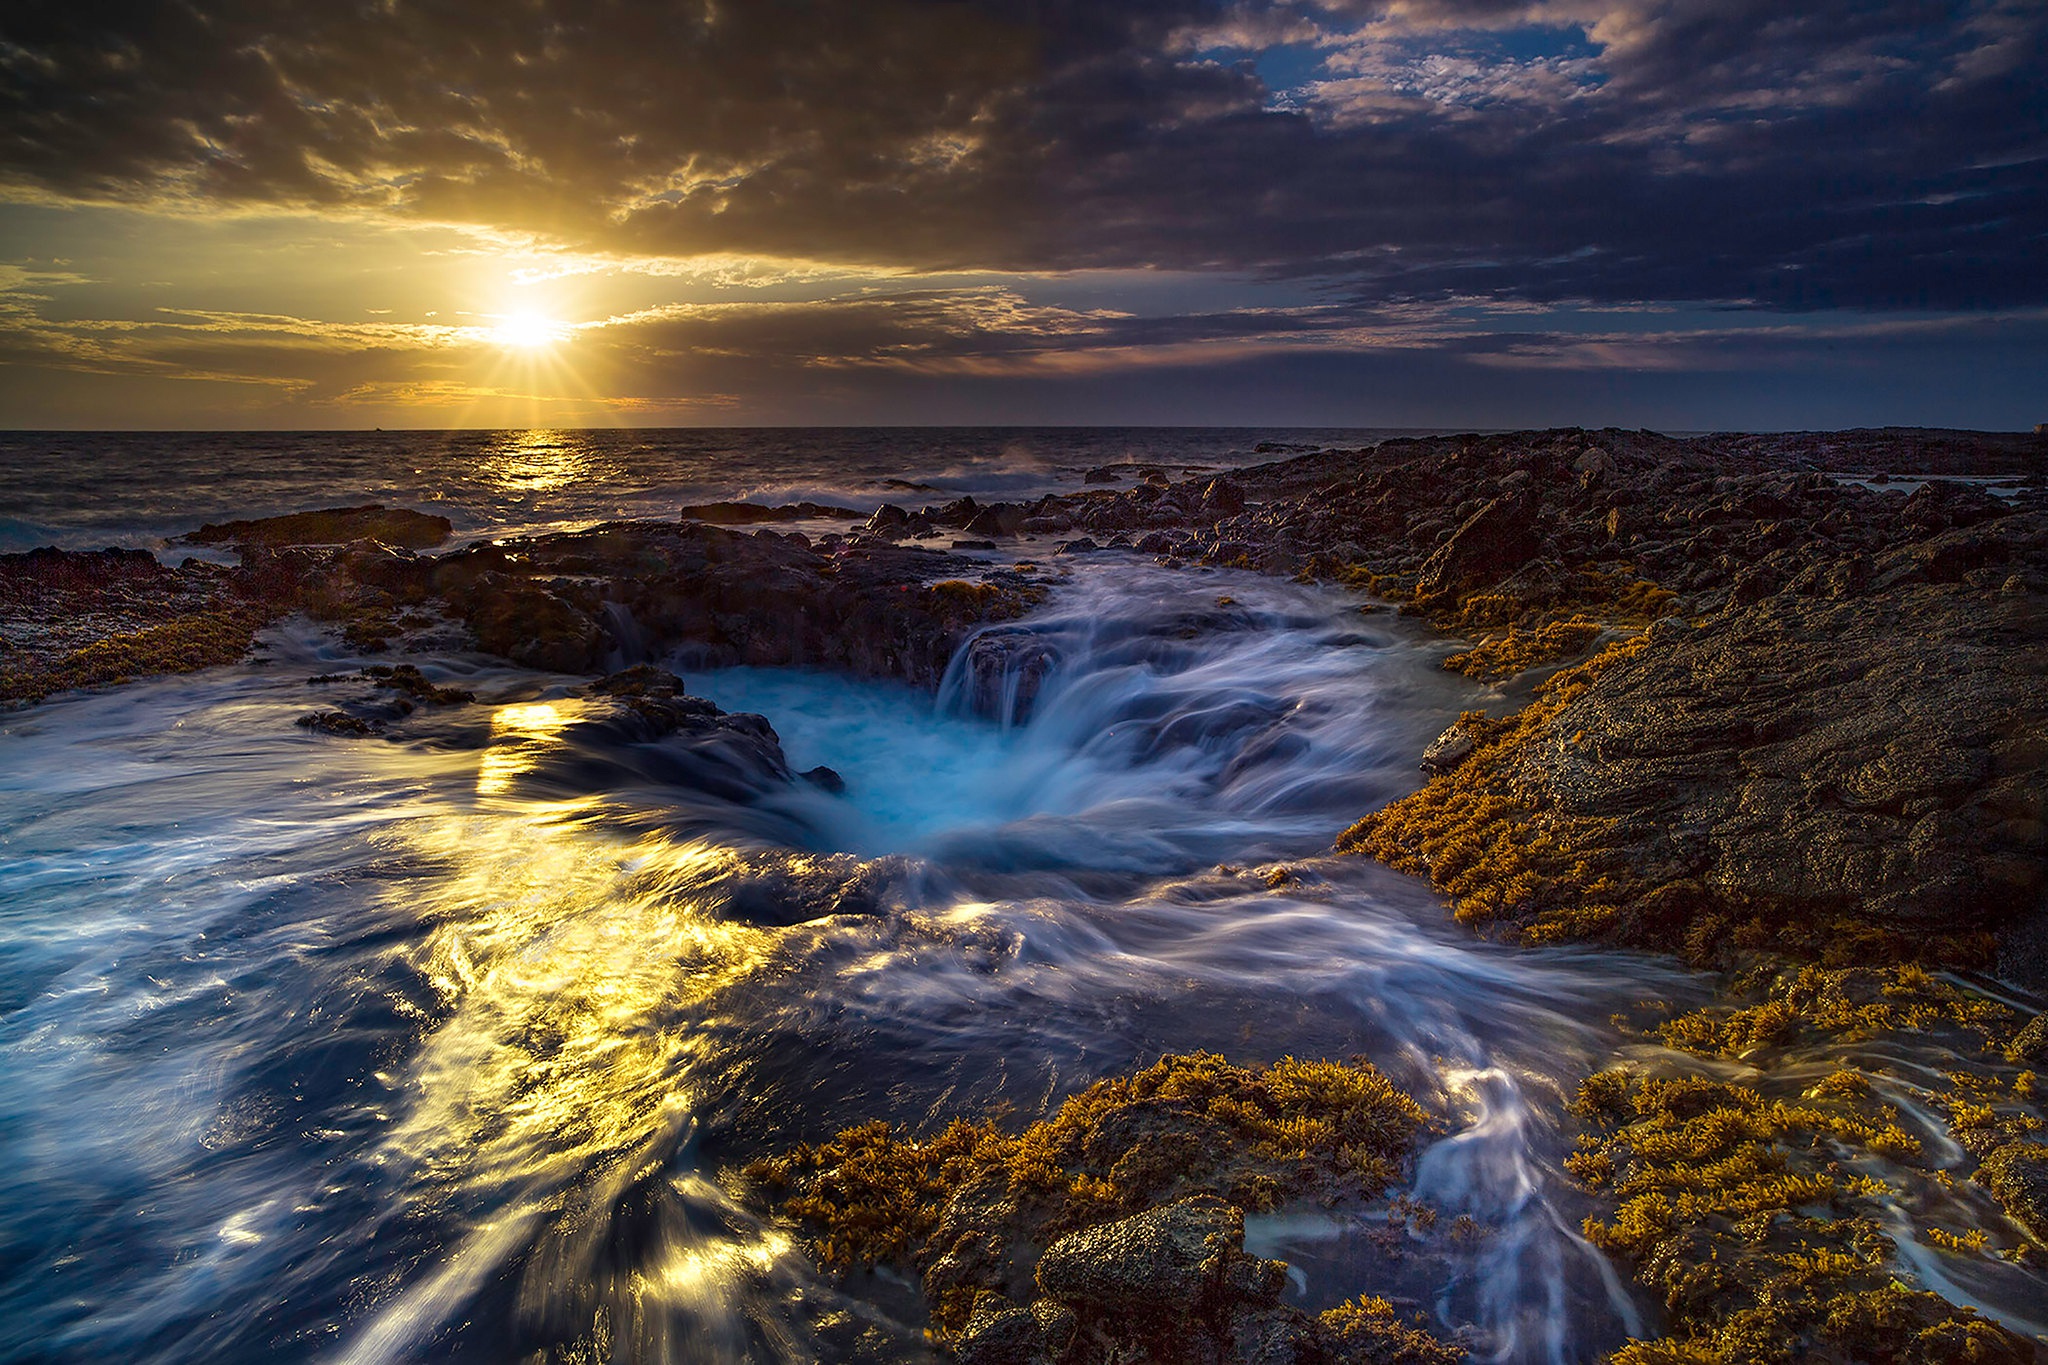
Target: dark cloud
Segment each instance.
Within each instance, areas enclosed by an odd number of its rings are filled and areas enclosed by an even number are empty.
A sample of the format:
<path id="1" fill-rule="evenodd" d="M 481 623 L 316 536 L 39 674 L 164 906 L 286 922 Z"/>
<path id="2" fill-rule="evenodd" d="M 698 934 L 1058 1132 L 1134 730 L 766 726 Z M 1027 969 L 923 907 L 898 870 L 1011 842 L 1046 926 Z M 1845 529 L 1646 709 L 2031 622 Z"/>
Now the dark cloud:
<path id="1" fill-rule="evenodd" d="M 1768 306 L 1982 308 L 2048 300 L 2048 11 L 2035 0 L 1558 0 L 1392 0 L 1388 3 L 1041 0 L 708 0 L 659 6 L 615 0 L 192 0 L 119 4 L 15 0 L 0 18 L 0 169 L 22 192 L 128 201 L 350 208 L 531 233 L 586 249 L 665 255 L 728 252 L 937 270 L 1163 266 L 1330 279 L 1356 300 L 1444 297 L 1751 300 Z M 1260 77 L 1254 33 L 1314 47 L 1318 72 L 1283 91 Z"/>

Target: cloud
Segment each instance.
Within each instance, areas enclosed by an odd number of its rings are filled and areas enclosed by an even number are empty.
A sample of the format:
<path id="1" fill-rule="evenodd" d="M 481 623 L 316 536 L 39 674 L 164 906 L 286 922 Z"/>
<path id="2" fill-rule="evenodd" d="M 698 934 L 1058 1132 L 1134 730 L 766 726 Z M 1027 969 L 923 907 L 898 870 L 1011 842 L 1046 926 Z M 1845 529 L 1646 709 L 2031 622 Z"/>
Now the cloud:
<path id="1" fill-rule="evenodd" d="M 343 6 L 300 0 L 101 4 L 22 0 L 0 17 L 0 172 L 19 194 L 203 209 L 288 207 L 473 225 L 578 253 L 661 261 L 704 256 L 915 272 L 1166 267 L 1336 279 L 1367 301 L 1416 297 L 1744 299 L 1781 307 L 1989 307 L 2048 299 L 2048 86 L 2048 12 L 2023 0 L 1829 0 L 1789 8 L 1772 0 L 1394 0 L 1390 3 L 839 0 L 641 4 L 618 0 L 534 0 L 516 13 L 482 0 Z M 1261 63 L 1276 50 L 1309 52 L 1308 76 L 1275 88 Z"/>

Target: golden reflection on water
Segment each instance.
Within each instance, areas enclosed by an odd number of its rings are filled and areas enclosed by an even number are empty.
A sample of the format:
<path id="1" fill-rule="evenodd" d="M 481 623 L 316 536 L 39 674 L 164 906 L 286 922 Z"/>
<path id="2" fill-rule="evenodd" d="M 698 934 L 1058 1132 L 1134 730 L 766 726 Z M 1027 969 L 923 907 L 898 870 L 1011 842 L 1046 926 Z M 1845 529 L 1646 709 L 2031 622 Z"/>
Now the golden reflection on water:
<path id="1" fill-rule="evenodd" d="M 402 834 L 405 855 L 448 872 L 413 883 L 401 894 L 431 929 L 415 963 L 440 1000 L 409 1073 L 381 1162 L 401 1179 L 407 1208 L 482 1220 L 443 1255 L 441 1271 L 384 1308 L 347 1355 L 352 1360 L 397 1359 L 516 1256 L 525 1258 L 522 1304 L 580 1302 L 660 1336 L 671 1330 L 655 1320 L 682 1307 L 714 1316 L 731 1313 L 739 1286 L 764 1274 L 791 1249 L 773 1229 L 661 1239 L 621 1282 L 594 1283 L 612 1211 L 631 1183 L 659 1170 L 687 1140 L 692 1125 L 693 1073 L 713 1059 L 705 1020 L 718 1016 L 717 997 L 771 962 L 779 932 L 717 921 L 700 913 L 690 886 L 734 855 L 706 845 L 620 839 L 578 818 L 583 806 L 574 803 L 480 816 L 423 820 Z M 540 705 L 500 709 L 507 730 L 545 734 L 554 723 Z M 722 1204 L 726 1196 L 699 1176 L 678 1175 L 695 1202 Z"/>
<path id="2" fill-rule="evenodd" d="M 476 790 L 479 795 L 500 796 L 509 792 L 516 777 L 532 770 L 540 753 L 566 728 L 572 718 L 562 707 L 549 703 L 527 703 L 498 707 L 491 719 L 492 743 L 480 758 Z"/>
<path id="3" fill-rule="evenodd" d="M 509 493 L 542 493 L 556 491 L 571 485 L 605 480 L 618 472 L 611 461 L 600 458 L 578 432 L 565 430 L 532 430 L 501 433 L 480 455 L 476 471 L 481 480 Z"/>

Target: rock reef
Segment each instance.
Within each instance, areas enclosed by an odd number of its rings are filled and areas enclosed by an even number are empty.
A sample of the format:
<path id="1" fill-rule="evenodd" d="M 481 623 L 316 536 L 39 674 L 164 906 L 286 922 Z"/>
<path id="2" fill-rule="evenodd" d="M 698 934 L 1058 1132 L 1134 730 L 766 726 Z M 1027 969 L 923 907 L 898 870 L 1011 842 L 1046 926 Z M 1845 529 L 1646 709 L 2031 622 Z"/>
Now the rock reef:
<path id="1" fill-rule="evenodd" d="M 1428 1119 L 1420 1107 L 1368 1064 L 1293 1061 L 1255 1070 L 1198 1054 L 1168 1057 L 1130 1076 L 1103 1081 L 1066 1101 L 1054 1116 L 1016 1133 L 959 1119 L 924 1140 L 873 1122 L 749 1166 L 748 1178 L 783 1194 L 784 1209 L 811 1230 L 818 1259 L 846 1271 L 882 1263 L 915 1271 L 941 1336 L 962 1360 L 987 1365 L 1105 1365 L 1109 1362 L 1284 1362 L 1393 1361 L 1446 1365 L 1464 1355 L 1377 1299 L 1363 1299 L 1315 1317 L 1284 1304 L 1285 1266 L 1244 1253 L 1244 1212 L 1303 1202 L 1354 1207 L 1381 1196 L 1399 1178 Z"/>

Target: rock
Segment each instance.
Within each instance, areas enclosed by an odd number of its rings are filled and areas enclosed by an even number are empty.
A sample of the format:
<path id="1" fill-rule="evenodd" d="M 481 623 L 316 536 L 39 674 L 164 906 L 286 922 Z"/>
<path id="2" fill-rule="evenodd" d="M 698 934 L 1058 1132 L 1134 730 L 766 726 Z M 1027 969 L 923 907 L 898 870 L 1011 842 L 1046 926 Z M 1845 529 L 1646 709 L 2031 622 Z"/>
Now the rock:
<path id="1" fill-rule="evenodd" d="M 871 533 L 880 534 L 902 529 L 910 522 L 910 515 L 903 507 L 893 504 L 884 503 L 865 521 L 864 528 Z"/>
<path id="2" fill-rule="evenodd" d="M 1080 537 L 1057 546 L 1053 552 L 1057 555 L 1076 555 L 1097 552 L 1101 547 L 1089 537 Z"/>
<path id="3" fill-rule="evenodd" d="M 1039 1320 L 1029 1308 L 1006 1307 L 994 1312 L 977 1312 L 969 1321 L 955 1347 L 955 1358 L 963 1365 L 1037 1365 L 1045 1356 L 1046 1344 Z"/>
<path id="4" fill-rule="evenodd" d="M 1235 515 L 1245 510 L 1245 496 L 1238 484 L 1226 479 L 1219 478 L 1210 482 L 1203 493 L 1200 506 L 1202 513 L 1217 517 Z"/>
<path id="5" fill-rule="evenodd" d="M 2008 1058 L 2016 1063 L 2040 1067 L 2048 1067 L 2048 1013 L 2038 1014 L 2018 1031 L 2006 1049 Z"/>
<path id="6" fill-rule="evenodd" d="M 382 727 L 375 721 L 367 720 L 339 711 L 323 711 L 300 716 L 295 723 L 299 727 L 315 732 L 344 737 L 367 737 Z"/>
<path id="7" fill-rule="evenodd" d="M 1554 810 L 1601 826 L 1598 847 L 1645 896 L 1658 886 L 1705 885 L 1708 897 L 1791 926 L 1851 913 L 1904 934 L 1972 934 L 2014 923 L 2048 890 L 2048 828 L 2033 814 L 2048 802 L 2043 743 L 2048 734 L 2048 619 L 2023 599 L 1962 596 L 1936 585 L 1904 585 L 1841 599 L 1774 598 L 1734 606 L 1695 629 L 1661 622 L 1648 647 L 1603 674 L 1598 686 L 1560 712 L 1511 764 L 1509 778 Z M 1694 832 L 1683 846 L 1670 833 L 1681 824 Z"/>
<path id="8" fill-rule="evenodd" d="M 982 551 L 993 551 L 998 547 L 994 541 L 980 539 L 956 539 L 951 542 L 950 546 L 951 550 Z"/>
<path id="9" fill-rule="evenodd" d="M 971 713 L 1010 726 L 1023 725 L 1030 717 L 1045 680 L 1059 662 L 1055 644 L 1036 632 L 1022 627 L 997 627 L 984 630 L 970 642 L 958 664 L 963 671 L 967 705 Z"/>
<path id="10" fill-rule="evenodd" d="M 1028 515 L 1025 508 L 1015 503 L 997 502 L 985 506 L 968 521 L 964 529 L 971 534 L 982 537 L 997 536 L 1007 537 L 1017 535 Z"/>
<path id="11" fill-rule="evenodd" d="M 1425 600 L 1488 586 L 1504 578 L 1539 553 L 1542 543 L 1534 528 L 1530 506 L 1521 501 L 1503 497 L 1492 500 L 1466 518 L 1423 567 L 1418 583 L 1418 598 Z"/>
<path id="12" fill-rule="evenodd" d="M 480 648 L 529 668 L 579 674 L 590 671 L 602 656 L 603 632 L 587 614 L 549 589 L 529 582 L 493 575 L 457 600 L 458 610 L 474 632 Z"/>
<path id="13" fill-rule="evenodd" d="M 1923 484 L 1909 496 L 1898 516 L 1904 524 L 1924 532 L 1971 526 L 2003 515 L 2008 509 L 2000 499 L 1977 486 L 1937 479 Z"/>
<path id="14" fill-rule="evenodd" d="M 590 692 L 608 696 L 631 698 L 670 698 L 686 695 L 686 687 L 682 679 L 672 672 L 647 664 L 640 664 L 610 674 L 589 685 Z"/>
<path id="15" fill-rule="evenodd" d="M 1460 720 L 1449 727 L 1427 746 L 1421 757 L 1420 764 L 1422 771 L 1433 776 L 1451 771 L 1471 754 L 1475 746 L 1475 737 L 1464 721 Z"/>
<path id="16" fill-rule="evenodd" d="M 475 693 L 466 689 L 440 687 L 434 684 L 413 664 L 401 664 L 393 666 L 371 666 L 363 670 L 363 675 L 371 679 L 378 688 L 394 692 L 412 701 L 437 706 L 465 704 L 475 701 Z"/>
<path id="17" fill-rule="evenodd" d="M 1084 476 L 1084 483 L 1089 485 L 1112 484 L 1121 482 L 1124 476 L 1119 472 L 1107 466 L 1090 469 Z"/>
<path id="18" fill-rule="evenodd" d="M 1038 1263 L 1036 1282 L 1046 1295 L 1076 1308 L 1113 1312 L 1190 1312 L 1221 1286 L 1230 1252 L 1243 1246 L 1243 1212 L 1212 1196 L 1199 1196 L 1063 1237 L 1048 1247 Z"/>
<path id="19" fill-rule="evenodd" d="M 761 523 L 803 520 L 864 520 L 863 515 L 855 509 L 806 501 L 800 503 L 771 506 L 742 502 L 720 502 L 686 505 L 679 509 L 679 518 L 686 520 L 694 520 L 716 525 L 756 525 Z"/>
<path id="20" fill-rule="evenodd" d="M 363 539 L 409 549 L 425 549 L 441 544 L 452 533 L 453 525 L 446 517 L 371 504 L 206 525 L 182 537 L 193 544 L 236 544 L 278 546 L 342 544 Z"/>
<path id="21" fill-rule="evenodd" d="M 2034 1142 L 2017 1142 L 2000 1148 L 1982 1162 L 1973 1178 L 1996 1197 L 2013 1219 L 2038 1243 L 2048 1244 L 2048 1145 Z"/>

